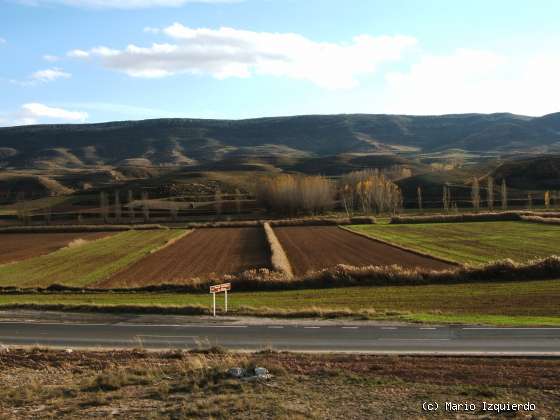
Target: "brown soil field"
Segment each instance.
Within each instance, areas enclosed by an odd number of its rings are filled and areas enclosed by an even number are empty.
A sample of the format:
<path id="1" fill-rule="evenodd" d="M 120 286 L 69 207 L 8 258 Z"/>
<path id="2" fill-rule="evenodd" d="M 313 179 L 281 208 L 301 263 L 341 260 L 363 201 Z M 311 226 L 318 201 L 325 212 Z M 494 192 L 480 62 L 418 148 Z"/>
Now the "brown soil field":
<path id="1" fill-rule="evenodd" d="M 407 268 L 422 267 L 433 269 L 448 269 L 454 266 L 443 262 L 409 252 L 372 240 L 356 235 L 333 226 L 319 226 L 315 227 L 280 227 L 274 229 L 288 256 L 295 275 L 303 275 L 309 271 L 332 267 L 338 264 L 344 264 L 356 266 L 375 265 L 392 265 L 397 264 Z"/>
<path id="2" fill-rule="evenodd" d="M 91 241 L 114 234 L 110 232 L 78 232 L 76 233 L 4 233 L 0 234 L 0 264 L 3 264 L 22 260 L 50 253 L 65 247 L 74 240 L 79 239 L 83 239 L 87 241 Z"/>
<path id="3" fill-rule="evenodd" d="M 230 418 L 257 419 L 397 419 L 410 418 L 425 419 L 556 418 L 560 409 L 560 363 L 558 359 L 548 359 L 468 357 L 442 357 L 300 354 L 265 352 L 257 354 L 234 354 L 202 349 L 191 352 L 172 351 L 168 352 L 120 351 L 94 352 L 38 349 L 13 349 L 0 353 L 0 418 L 21 419 L 54 418 L 60 419 L 99 418 L 225 419 Z M 268 368 L 273 376 L 267 381 L 246 381 L 230 378 L 225 372 L 232 367 L 252 368 L 256 366 Z M 534 403 L 536 411 L 504 412 L 500 415 L 482 410 L 482 402 Z M 475 412 L 447 412 L 442 407 L 445 401 L 459 403 L 467 401 L 478 405 Z M 426 401 L 439 403 L 439 411 L 428 413 L 421 408 Z"/>
<path id="4" fill-rule="evenodd" d="M 196 230 L 173 244 L 159 251 L 144 258 L 128 268 L 97 286 L 104 287 L 137 287 L 151 284 L 172 283 L 184 283 L 191 279 L 203 277 L 207 279 L 219 278 L 226 274 L 236 274 L 254 268 L 270 268 L 270 253 L 262 227 L 248 227 L 246 228 L 216 228 Z"/>

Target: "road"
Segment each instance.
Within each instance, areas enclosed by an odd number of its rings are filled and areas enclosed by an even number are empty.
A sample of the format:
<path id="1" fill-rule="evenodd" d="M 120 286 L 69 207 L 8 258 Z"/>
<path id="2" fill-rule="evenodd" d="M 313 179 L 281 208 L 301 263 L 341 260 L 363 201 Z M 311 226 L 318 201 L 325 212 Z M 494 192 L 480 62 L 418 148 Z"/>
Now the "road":
<path id="1" fill-rule="evenodd" d="M 463 354 L 560 355 L 560 328 L 502 328 L 467 326 L 436 326 L 376 324 L 367 323 L 339 324 L 306 321 L 298 322 L 268 321 L 264 324 L 222 321 L 200 320 L 196 322 L 164 323 L 143 323 L 139 320 L 114 320 L 98 322 L 21 320 L 0 318 L 0 345 L 39 345 L 69 348 L 142 348 L 151 349 L 192 348 L 219 345 L 236 350 L 260 350 L 266 348 L 295 351 L 385 353 L 416 354 Z"/>

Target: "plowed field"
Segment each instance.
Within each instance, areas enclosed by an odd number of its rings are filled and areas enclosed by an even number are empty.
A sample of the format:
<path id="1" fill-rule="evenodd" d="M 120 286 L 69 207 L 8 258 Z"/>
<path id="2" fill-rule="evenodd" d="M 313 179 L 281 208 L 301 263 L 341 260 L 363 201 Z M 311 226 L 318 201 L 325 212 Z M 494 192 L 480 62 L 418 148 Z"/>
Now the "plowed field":
<path id="1" fill-rule="evenodd" d="M 269 251 L 263 228 L 250 227 L 248 228 L 217 228 L 196 230 L 172 245 L 146 257 L 101 284 L 102 287 L 131 287 L 165 283 L 182 283 L 194 278 L 217 278 L 226 274 L 235 274 L 253 268 L 267 268 L 271 265 Z"/>
<path id="2" fill-rule="evenodd" d="M 316 227 L 279 227 L 274 230 L 285 250 L 296 275 L 302 275 L 309 271 L 332 267 L 338 264 L 345 264 L 357 266 L 372 265 L 391 265 L 396 264 L 406 267 L 424 267 L 434 269 L 440 269 L 451 268 L 451 265 L 406 251 L 356 235 L 333 226 L 318 226 Z"/>
<path id="3" fill-rule="evenodd" d="M 30 258 L 51 253 L 65 247 L 74 240 L 79 239 L 83 239 L 87 241 L 91 241 L 113 234 L 106 232 L 84 232 L 82 233 L 4 233 L 0 234 L 0 264 L 24 260 Z"/>

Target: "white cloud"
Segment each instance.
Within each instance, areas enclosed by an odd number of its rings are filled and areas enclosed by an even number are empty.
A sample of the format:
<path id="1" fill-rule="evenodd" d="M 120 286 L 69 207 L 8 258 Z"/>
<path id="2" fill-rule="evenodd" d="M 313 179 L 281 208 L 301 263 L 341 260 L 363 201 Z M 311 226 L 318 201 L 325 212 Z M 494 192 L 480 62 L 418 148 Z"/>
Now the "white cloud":
<path id="1" fill-rule="evenodd" d="M 66 79 L 71 77 L 71 74 L 63 71 L 62 69 L 56 68 L 46 69 L 37 71 L 32 74 L 31 77 L 32 80 L 42 82 L 51 82 L 61 78 Z"/>
<path id="2" fill-rule="evenodd" d="M 76 49 L 69 51 L 67 54 L 68 57 L 75 58 L 87 58 L 89 57 L 89 53 L 86 51 L 78 49 Z"/>
<path id="3" fill-rule="evenodd" d="M 78 123 L 85 122 L 89 115 L 85 112 L 69 110 L 57 107 L 52 107 L 36 102 L 32 103 L 27 103 L 22 105 L 19 110 L 9 114 L 0 115 L 0 125 L 8 125 L 12 126 L 48 123 Z"/>
<path id="4" fill-rule="evenodd" d="M 557 82 L 557 76 L 560 72 L 560 58 L 555 54 L 542 54 L 525 57 L 510 57 L 489 51 L 458 49 L 449 55 L 443 56 L 426 55 L 406 72 L 391 73 L 386 76 L 387 85 L 383 97 L 383 112 L 430 115 L 435 114 L 477 112 L 487 113 L 498 112 L 510 112 L 529 115 L 540 115 L 558 111 L 558 99 L 560 95 L 560 86 Z"/>
<path id="5" fill-rule="evenodd" d="M 88 114 L 84 112 L 76 111 L 72 111 L 60 108 L 52 107 L 39 103 L 29 103 L 22 105 L 14 120 L 14 125 L 23 125 L 36 124 L 42 122 L 83 122 L 87 120 Z"/>
<path id="6" fill-rule="evenodd" d="M 48 69 L 38 70 L 30 75 L 27 79 L 22 81 L 18 80 L 10 80 L 11 83 L 16 84 L 22 86 L 35 86 L 41 83 L 47 83 L 55 81 L 58 79 L 69 79 L 72 75 L 66 72 L 59 68 L 50 68 Z"/>
<path id="7" fill-rule="evenodd" d="M 60 57 L 54 55 L 46 54 L 42 56 L 45 61 L 52 62 L 56 62 L 60 60 Z"/>
<path id="8" fill-rule="evenodd" d="M 247 31 L 224 27 L 219 29 L 194 29 L 176 23 L 164 29 L 146 28 L 145 31 L 155 33 L 159 31 L 171 38 L 171 43 L 154 43 L 146 48 L 132 44 L 121 50 L 99 47 L 88 50 L 76 50 L 69 52 L 69 56 L 78 57 L 99 56 L 106 67 L 123 72 L 133 77 L 156 78 L 182 73 L 197 74 L 209 74 L 219 79 L 257 75 L 277 76 L 309 81 L 319 86 L 334 89 L 355 87 L 359 77 L 374 73 L 380 64 L 399 60 L 407 49 L 416 44 L 415 38 L 404 36 L 378 36 L 361 35 L 354 37 L 350 43 L 339 43 L 317 42 L 295 33 L 275 33 Z"/>
<path id="9" fill-rule="evenodd" d="M 142 9 L 156 7 L 179 7 L 191 3 L 217 4 L 222 3 L 239 3 L 245 0 L 17 0 L 22 4 L 35 6 L 46 5 L 59 5 L 95 9 Z"/>

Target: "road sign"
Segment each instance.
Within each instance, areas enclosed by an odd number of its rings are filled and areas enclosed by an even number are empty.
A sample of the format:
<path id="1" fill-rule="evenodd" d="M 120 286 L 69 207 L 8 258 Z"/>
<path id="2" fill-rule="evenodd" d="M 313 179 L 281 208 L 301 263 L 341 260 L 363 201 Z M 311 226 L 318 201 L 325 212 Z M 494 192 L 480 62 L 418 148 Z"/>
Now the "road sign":
<path id="1" fill-rule="evenodd" d="M 224 292 L 225 294 L 224 298 L 225 306 L 225 312 L 227 312 L 228 308 L 228 303 L 227 294 L 228 290 L 231 290 L 231 283 L 225 283 L 223 284 L 222 284 L 210 286 L 210 292 L 213 296 L 213 315 L 215 318 L 216 314 L 216 293 Z"/>
<path id="2" fill-rule="evenodd" d="M 231 290 L 231 283 L 225 283 L 223 284 L 222 284 L 210 286 L 210 293 L 216 293 L 225 292 L 229 290 Z"/>

